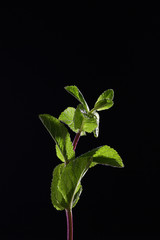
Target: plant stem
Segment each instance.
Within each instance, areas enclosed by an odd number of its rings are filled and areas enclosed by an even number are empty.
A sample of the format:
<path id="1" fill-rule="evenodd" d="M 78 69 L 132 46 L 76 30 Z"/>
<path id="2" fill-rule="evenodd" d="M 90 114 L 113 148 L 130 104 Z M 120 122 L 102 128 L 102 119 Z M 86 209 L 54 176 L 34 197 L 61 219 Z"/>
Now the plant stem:
<path id="1" fill-rule="evenodd" d="M 72 209 L 67 209 L 65 210 L 66 212 L 67 228 L 67 240 L 73 240 L 73 220 Z M 81 130 L 79 130 L 74 139 L 73 144 L 73 148 L 75 152 L 75 150 L 77 145 L 81 134 Z"/>
<path id="2" fill-rule="evenodd" d="M 73 219 L 72 210 L 67 210 L 66 208 L 66 212 L 67 226 L 67 240 L 73 240 Z"/>
<path id="3" fill-rule="evenodd" d="M 79 140 L 81 134 L 81 130 L 79 130 L 79 131 L 76 135 L 73 142 L 73 147 L 74 151 L 75 151 L 77 144 Z"/>

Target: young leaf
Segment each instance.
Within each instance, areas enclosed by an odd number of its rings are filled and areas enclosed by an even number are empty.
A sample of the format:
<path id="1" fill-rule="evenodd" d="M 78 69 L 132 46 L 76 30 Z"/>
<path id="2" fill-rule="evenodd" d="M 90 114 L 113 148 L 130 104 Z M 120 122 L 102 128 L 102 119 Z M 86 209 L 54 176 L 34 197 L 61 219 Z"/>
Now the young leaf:
<path id="1" fill-rule="evenodd" d="M 68 125 L 72 131 L 76 132 L 74 126 L 73 118 L 74 118 L 75 111 L 76 109 L 72 107 L 69 107 L 66 109 L 60 114 L 59 119 L 61 121 Z"/>
<path id="2" fill-rule="evenodd" d="M 83 130 L 89 133 L 93 132 L 97 127 L 97 120 L 93 114 L 86 114 L 83 120 Z"/>
<path id="3" fill-rule="evenodd" d="M 83 106 L 86 111 L 89 111 L 89 108 L 82 94 L 79 89 L 75 86 L 66 86 L 65 89 L 67 91 L 77 99 Z"/>
<path id="4" fill-rule="evenodd" d="M 83 131 L 90 133 L 94 131 L 94 130 L 97 126 L 97 120 L 95 115 L 91 113 L 89 113 L 84 110 L 82 105 L 80 104 L 79 104 L 75 112 L 74 120 L 75 128 L 76 129 L 81 129 Z"/>
<path id="5" fill-rule="evenodd" d="M 56 166 L 53 172 L 53 176 L 51 184 L 51 200 L 54 207 L 58 210 L 64 210 L 67 206 L 67 205 L 64 198 L 63 197 L 63 196 L 59 190 L 58 187 L 58 183 L 61 177 L 61 173 L 63 169 L 66 166 L 63 164 L 58 164 L 60 165 Z"/>
<path id="6" fill-rule="evenodd" d="M 75 126 L 74 121 L 74 117 L 76 110 L 76 109 L 72 107 L 69 107 L 66 109 L 60 114 L 59 119 L 59 120 L 68 125 L 68 126 L 73 132 L 77 133 L 79 129 L 76 129 Z M 81 137 L 82 136 L 86 135 L 85 132 L 82 131 L 81 133 Z"/>
<path id="7" fill-rule="evenodd" d="M 74 117 L 74 126 L 77 131 L 80 129 L 82 130 L 82 126 L 84 117 L 81 109 L 83 107 L 81 106 L 83 105 L 79 104 L 76 109 Z"/>
<path id="8" fill-rule="evenodd" d="M 106 99 L 113 100 L 114 96 L 114 92 L 113 89 L 109 89 L 105 91 L 99 96 L 99 99 L 98 97 L 97 102 L 101 100 Z"/>
<path id="9" fill-rule="evenodd" d="M 105 110 L 111 108 L 113 105 L 113 101 L 109 99 L 104 99 L 97 101 L 95 104 L 93 109 L 99 111 Z"/>
<path id="10" fill-rule="evenodd" d="M 71 209 L 77 202 L 78 201 L 81 190 L 81 187 L 80 182 L 83 177 L 88 169 L 92 161 L 92 158 L 90 157 L 79 157 L 69 162 L 63 170 L 60 180 L 58 183 L 58 187 L 61 192 L 63 196 L 63 197 L 67 203 L 67 209 Z"/>
<path id="11" fill-rule="evenodd" d="M 54 140 L 58 148 L 59 148 L 57 157 L 58 156 L 63 162 L 63 160 L 67 162 L 67 161 L 72 159 L 75 157 L 75 153 L 73 149 L 72 143 L 68 131 L 64 125 L 63 123 L 62 123 L 56 118 L 48 114 L 42 114 L 38 116 Z"/>
<path id="12" fill-rule="evenodd" d="M 109 90 L 104 91 L 99 97 L 96 102 L 93 109 L 92 110 L 92 111 L 96 110 L 99 111 L 108 109 L 113 106 L 114 91 L 111 89 L 107 89 Z"/>

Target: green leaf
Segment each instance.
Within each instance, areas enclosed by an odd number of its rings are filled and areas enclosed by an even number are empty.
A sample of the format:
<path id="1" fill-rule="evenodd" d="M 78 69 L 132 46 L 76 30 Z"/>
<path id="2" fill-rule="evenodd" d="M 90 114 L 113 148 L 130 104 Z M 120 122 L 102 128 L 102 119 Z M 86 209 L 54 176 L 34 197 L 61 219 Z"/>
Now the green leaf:
<path id="1" fill-rule="evenodd" d="M 60 180 L 58 183 L 58 187 L 61 192 L 63 196 L 63 197 L 67 203 L 67 209 L 71 209 L 77 202 L 82 189 L 80 184 L 81 180 L 85 174 L 89 167 L 92 161 L 92 158 L 90 157 L 79 157 L 69 162 L 63 170 L 61 176 Z"/>
<path id="2" fill-rule="evenodd" d="M 58 210 L 69 209 L 73 208 L 75 206 L 79 199 L 80 195 L 82 191 L 81 181 L 83 177 L 89 168 L 94 166 L 98 164 L 108 165 L 114 167 L 124 167 L 122 160 L 118 153 L 112 148 L 108 147 L 110 146 L 104 145 L 106 146 L 99 147 L 92 150 L 70 161 L 66 166 L 63 164 L 58 165 L 55 169 L 53 174 L 52 187 L 52 191 L 51 195 L 53 204 Z"/>
<path id="3" fill-rule="evenodd" d="M 66 161 L 60 149 L 57 144 L 55 146 L 56 150 L 56 154 L 59 159 L 63 162 L 65 162 Z"/>
<path id="4" fill-rule="evenodd" d="M 60 114 L 59 119 L 61 121 L 68 125 L 72 131 L 76 132 L 75 128 L 74 127 L 74 122 L 73 120 L 75 112 L 76 109 L 72 107 L 69 107 L 66 109 Z"/>
<path id="5" fill-rule="evenodd" d="M 54 207 L 58 210 L 65 210 L 63 209 L 67 208 L 67 204 L 61 193 L 58 188 L 58 183 L 61 177 L 61 175 L 62 171 L 65 166 L 64 164 L 58 164 L 60 165 L 56 166 L 53 172 L 53 176 L 51 184 L 51 200 Z"/>
<path id="6" fill-rule="evenodd" d="M 79 130 L 75 128 L 74 119 L 74 117 L 76 109 L 72 107 L 69 107 L 66 109 L 60 114 L 59 119 L 59 120 L 63 122 L 67 125 L 68 125 L 68 126 L 73 132 L 77 133 L 78 131 Z M 81 133 L 81 137 L 82 136 L 86 135 L 84 131 L 82 131 Z"/>
<path id="7" fill-rule="evenodd" d="M 101 100 L 106 99 L 113 100 L 114 96 L 114 92 L 113 89 L 109 89 L 105 91 L 99 96 L 99 99 L 98 97 L 97 102 Z"/>
<path id="8" fill-rule="evenodd" d="M 80 129 L 82 130 L 82 126 L 84 117 L 82 111 L 81 110 L 82 106 L 83 105 L 79 104 L 76 109 L 74 117 L 74 126 L 77 131 Z"/>
<path id="9" fill-rule="evenodd" d="M 96 148 L 80 156 L 83 157 L 93 157 L 93 161 L 91 165 L 92 166 L 96 166 L 94 165 L 99 164 L 108 165 L 114 167 L 124 167 L 123 163 L 121 158 L 117 152 L 117 151 L 110 147 L 106 145 L 104 145 L 104 146 Z"/>
<path id="10" fill-rule="evenodd" d="M 114 93 L 113 89 L 109 89 L 105 91 L 99 96 L 99 97 L 96 102 L 93 109 L 91 110 L 93 111 L 95 110 L 100 111 L 108 109 L 113 106 L 113 103 Z"/>
<path id="11" fill-rule="evenodd" d="M 79 182 L 79 184 L 76 190 L 73 201 L 72 208 L 76 206 L 76 205 L 79 200 L 80 196 L 82 192 L 82 186 Z"/>
<path id="12" fill-rule="evenodd" d="M 83 131 L 85 131 L 89 133 L 93 132 L 97 127 L 97 121 L 94 115 L 92 114 L 86 114 L 83 120 Z"/>
<path id="13" fill-rule="evenodd" d="M 113 101 L 109 99 L 103 99 L 95 103 L 94 110 L 100 111 L 108 109 L 112 107 L 113 105 Z"/>
<path id="14" fill-rule="evenodd" d="M 57 146 L 56 148 L 60 149 L 56 151 L 58 152 L 57 156 L 63 161 L 67 161 L 66 162 L 74 158 L 75 157 L 75 153 L 73 149 L 72 143 L 68 131 L 64 125 L 63 123 L 62 123 L 56 118 L 48 114 L 42 114 L 38 116 L 54 140 Z"/>
<path id="15" fill-rule="evenodd" d="M 82 105 L 80 103 L 77 107 L 76 111 L 75 112 L 74 119 L 75 129 L 80 129 L 85 132 L 91 133 L 92 132 L 96 129 L 97 125 L 97 119 L 95 115 L 91 113 L 89 113 L 84 110 Z"/>
<path id="16" fill-rule="evenodd" d="M 67 91 L 77 99 L 83 106 L 86 111 L 89 111 L 89 108 L 82 94 L 79 89 L 75 86 L 66 86 L 65 89 Z"/>
<path id="17" fill-rule="evenodd" d="M 96 164 L 101 164 L 108 165 L 114 167 L 124 167 L 124 165 L 121 158 L 117 152 L 117 151 L 110 147 L 106 145 L 101 147 L 96 151 L 96 152 L 93 157 L 93 162 L 98 163 Z"/>

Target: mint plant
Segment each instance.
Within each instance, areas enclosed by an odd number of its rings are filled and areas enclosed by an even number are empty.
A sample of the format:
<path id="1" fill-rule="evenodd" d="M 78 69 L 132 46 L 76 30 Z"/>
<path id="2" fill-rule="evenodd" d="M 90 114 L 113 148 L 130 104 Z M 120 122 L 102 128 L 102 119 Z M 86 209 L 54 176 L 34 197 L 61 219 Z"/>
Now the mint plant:
<path id="1" fill-rule="evenodd" d="M 77 108 L 69 107 L 63 111 L 60 115 L 58 119 L 48 114 L 40 114 L 39 117 L 43 124 L 46 128 L 55 142 L 56 154 L 62 163 L 56 166 L 53 172 L 53 176 L 51 186 L 51 200 L 54 207 L 58 210 L 66 210 L 67 228 L 67 240 L 73 240 L 73 224 L 72 209 L 77 203 L 80 197 L 82 190 L 81 180 L 89 169 L 90 168 L 96 166 L 97 164 L 101 164 L 114 167 L 124 167 L 122 160 L 118 153 L 112 148 L 106 145 L 96 148 L 90 151 L 79 156 L 75 156 L 75 150 L 80 137 L 81 136 L 86 136 L 87 133 L 93 133 L 96 138 L 99 134 L 99 122 L 100 118 L 98 112 L 104 110 L 111 108 L 113 104 L 114 93 L 112 89 L 108 89 L 101 94 L 97 100 L 93 108 L 90 110 L 88 105 L 79 89 L 75 86 L 68 86 L 64 88 L 79 101 Z M 75 137 L 72 143 L 68 129 L 65 124 L 74 132 L 76 133 Z"/>

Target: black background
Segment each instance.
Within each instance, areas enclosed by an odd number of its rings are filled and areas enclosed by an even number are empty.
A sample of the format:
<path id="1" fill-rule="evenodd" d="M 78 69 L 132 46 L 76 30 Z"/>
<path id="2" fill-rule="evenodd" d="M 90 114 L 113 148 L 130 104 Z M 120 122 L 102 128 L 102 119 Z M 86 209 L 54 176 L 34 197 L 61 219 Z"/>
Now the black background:
<path id="1" fill-rule="evenodd" d="M 74 239 L 109 239 L 120 236 L 160 236 L 159 221 L 160 208 L 159 203 L 159 152 L 159 121 L 160 37 L 160 17 L 156 8 L 148 8 L 116 6 L 104 6 L 93 2 L 82 6 L 67 6 L 42 9 L 32 8 L 0 8 L 0 56 L 1 114 L 1 141 L 0 236 L 4 239 L 66 239 L 66 224 L 65 213 L 56 211 L 52 206 L 50 198 L 50 186 L 53 169 L 59 162 L 55 154 L 54 143 L 38 118 L 39 113 L 48 113 L 56 117 L 68 106 L 76 107 L 78 102 L 63 89 L 65 85 L 77 85 L 85 97 L 91 108 L 99 95 L 108 88 L 113 88 L 115 93 L 114 107 L 107 111 L 100 112 L 100 136 L 96 140 L 91 133 L 86 137 L 81 138 L 76 151 L 77 156 L 95 147 L 106 144 L 116 149 L 121 156 L 125 165 L 125 169 L 98 166 L 90 170 L 82 181 L 83 191 L 80 201 L 73 210 L 74 220 Z M 75 136 L 71 133 L 72 141 Z"/>

